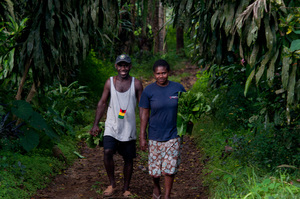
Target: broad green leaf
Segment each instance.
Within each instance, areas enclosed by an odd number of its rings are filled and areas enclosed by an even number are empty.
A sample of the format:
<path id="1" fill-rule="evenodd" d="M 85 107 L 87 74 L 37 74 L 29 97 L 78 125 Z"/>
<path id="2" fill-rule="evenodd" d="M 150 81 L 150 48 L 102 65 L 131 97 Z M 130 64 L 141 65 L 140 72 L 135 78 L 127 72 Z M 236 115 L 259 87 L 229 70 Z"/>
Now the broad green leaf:
<path id="1" fill-rule="evenodd" d="M 297 101 L 300 101 L 300 79 L 299 79 L 296 84 L 295 87 L 295 93 L 297 96 Z"/>
<path id="2" fill-rule="evenodd" d="M 232 51 L 233 45 L 234 43 L 235 33 L 232 33 L 231 38 L 229 40 L 227 49 L 229 50 L 227 51 Z"/>
<path id="3" fill-rule="evenodd" d="M 229 2 L 227 3 L 229 8 L 224 7 L 226 8 L 225 9 L 224 13 L 226 17 L 225 26 L 224 28 L 225 30 L 226 35 L 228 35 L 230 30 L 231 30 L 232 26 L 234 23 L 233 16 L 234 18 L 235 10 L 235 2 L 231 2 L 229 3 Z"/>
<path id="4" fill-rule="evenodd" d="M 8 61 L 9 72 L 12 72 L 13 71 L 14 63 L 15 48 L 13 48 L 9 53 L 8 58 L 7 62 Z"/>
<path id="5" fill-rule="evenodd" d="M 252 50 L 252 52 L 250 56 L 249 64 L 251 68 L 254 66 L 255 66 L 257 57 L 259 50 L 259 44 L 255 44 Z"/>
<path id="6" fill-rule="evenodd" d="M 27 121 L 32 127 L 43 132 L 47 135 L 53 140 L 57 140 L 59 139 L 58 135 L 54 132 L 53 131 L 47 124 L 44 118 L 38 113 L 34 111 L 33 111 L 31 116 L 30 117 Z"/>
<path id="7" fill-rule="evenodd" d="M 24 120 L 28 120 L 32 114 L 33 112 L 32 106 L 28 103 L 25 101 L 21 100 L 17 100 L 13 102 L 12 113 L 17 116 L 17 117 L 22 119 Z"/>
<path id="8" fill-rule="evenodd" d="M 296 63 L 293 67 L 292 72 L 290 74 L 288 88 L 287 93 L 288 91 L 287 99 L 287 103 L 291 105 L 294 101 L 295 97 L 295 92 L 296 76 L 297 66 Z"/>
<path id="9" fill-rule="evenodd" d="M 217 21 L 219 16 L 220 10 L 217 10 L 214 14 L 211 19 L 211 29 L 214 30 L 215 30 L 216 25 L 216 21 Z"/>
<path id="10" fill-rule="evenodd" d="M 296 39 L 298 40 L 293 40 L 292 42 L 289 50 L 292 51 L 300 50 L 300 39 Z"/>
<path id="11" fill-rule="evenodd" d="M 270 19 L 269 18 L 267 14 L 265 18 L 264 17 L 265 31 L 266 43 L 269 50 L 273 48 L 273 38 L 274 40 L 271 28 L 269 22 Z"/>
<path id="12" fill-rule="evenodd" d="M 244 92 L 244 96 L 246 96 L 251 83 L 253 78 L 255 74 L 255 70 L 254 68 L 247 79 L 245 86 Z"/>
<path id="13" fill-rule="evenodd" d="M 47 124 L 43 117 L 38 113 L 34 111 L 33 111 L 31 115 L 28 119 L 27 122 L 29 122 L 30 125 L 36 129 L 44 131 L 48 128 Z"/>
<path id="14" fill-rule="evenodd" d="M 286 56 L 284 56 L 282 60 L 282 73 L 281 75 L 282 79 L 282 83 L 283 89 L 287 90 L 289 78 L 289 69 L 291 61 L 291 58 Z"/>
<path id="15" fill-rule="evenodd" d="M 72 152 L 80 158 L 83 159 L 86 158 L 80 154 L 76 151 Z"/>
<path id="16" fill-rule="evenodd" d="M 265 70 L 265 66 L 268 62 L 273 54 L 272 55 L 272 50 L 270 49 L 265 55 L 264 59 L 262 60 L 261 65 L 258 70 L 255 76 L 256 78 L 256 84 L 258 84 Z"/>
<path id="17" fill-rule="evenodd" d="M 270 62 L 269 67 L 267 71 L 267 78 L 269 86 L 271 86 L 273 82 L 274 77 L 275 73 L 274 75 L 275 67 L 275 63 L 279 54 L 279 48 L 278 48 L 276 53 L 275 54 L 272 58 Z"/>
<path id="18" fill-rule="evenodd" d="M 23 148 L 28 152 L 32 150 L 33 149 L 38 146 L 39 142 L 39 137 L 38 133 L 36 133 L 33 129 L 23 128 L 24 136 L 23 134 L 20 138 L 20 143 Z"/>
<path id="19" fill-rule="evenodd" d="M 248 32 L 247 40 L 247 44 L 250 48 L 251 44 L 252 44 L 256 41 L 258 33 L 258 28 L 253 18 L 251 25 L 251 27 Z"/>

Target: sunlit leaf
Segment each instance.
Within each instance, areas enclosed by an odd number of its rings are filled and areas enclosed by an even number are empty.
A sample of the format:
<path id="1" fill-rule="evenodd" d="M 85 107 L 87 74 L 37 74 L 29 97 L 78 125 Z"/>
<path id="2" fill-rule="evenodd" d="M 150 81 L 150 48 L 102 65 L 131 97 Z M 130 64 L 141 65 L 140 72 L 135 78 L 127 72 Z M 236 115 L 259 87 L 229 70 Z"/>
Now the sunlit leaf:
<path id="1" fill-rule="evenodd" d="M 268 15 L 264 18 L 265 30 L 266 43 L 268 48 L 268 49 L 272 49 L 273 47 L 273 36 L 271 28 L 269 23 L 270 23 Z"/>
<path id="2" fill-rule="evenodd" d="M 273 82 L 274 77 L 275 73 L 274 75 L 275 67 L 275 63 L 279 54 L 279 49 L 277 49 L 277 51 L 273 57 L 271 59 L 267 72 L 267 78 L 269 86 L 271 86 Z"/>
<path id="3" fill-rule="evenodd" d="M 296 39 L 298 40 L 293 40 L 292 42 L 289 50 L 292 51 L 300 50 L 300 39 Z"/>
<path id="4" fill-rule="evenodd" d="M 264 59 L 263 59 L 259 68 L 255 76 L 256 78 L 256 84 L 258 84 L 265 70 L 265 67 L 268 62 L 272 56 L 273 54 L 272 55 L 272 50 L 269 50 L 265 55 Z"/>
<path id="5" fill-rule="evenodd" d="M 286 90 L 287 90 L 289 78 L 289 69 L 291 61 L 290 57 L 285 56 L 284 58 L 283 56 L 282 63 L 282 73 L 281 75 L 283 88 Z"/>
<path id="6" fill-rule="evenodd" d="M 250 56 L 249 64 L 251 67 L 252 68 L 256 63 L 256 61 L 260 46 L 259 48 L 259 44 L 255 44 L 252 50 L 252 52 Z"/>
<path id="7" fill-rule="evenodd" d="M 255 74 L 255 70 L 254 68 L 247 79 L 245 86 L 244 92 L 244 96 L 246 96 L 251 83 L 253 78 Z"/>
<path id="8" fill-rule="evenodd" d="M 295 65 L 297 64 L 293 65 L 292 72 L 290 74 L 288 88 L 287 93 L 288 91 L 287 102 L 289 104 L 293 104 L 295 97 L 295 91 L 296 77 L 297 65 Z"/>

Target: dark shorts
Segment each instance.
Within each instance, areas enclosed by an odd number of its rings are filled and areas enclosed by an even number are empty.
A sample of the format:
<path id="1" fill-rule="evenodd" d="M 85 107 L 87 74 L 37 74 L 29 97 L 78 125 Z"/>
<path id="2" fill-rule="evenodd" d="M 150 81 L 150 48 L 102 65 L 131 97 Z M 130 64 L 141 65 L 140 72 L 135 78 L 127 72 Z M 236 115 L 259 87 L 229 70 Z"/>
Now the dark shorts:
<path id="1" fill-rule="evenodd" d="M 125 142 L 122 142 L 110 136 L 104 136 L 103 139 L 103 144 L 104 150 L 109 149 L 113 150 L 115 154 L 118 150 L 118 152 L 123 158 L 130 159 L 136 158 L 136 140 L 129 141 Z"/>

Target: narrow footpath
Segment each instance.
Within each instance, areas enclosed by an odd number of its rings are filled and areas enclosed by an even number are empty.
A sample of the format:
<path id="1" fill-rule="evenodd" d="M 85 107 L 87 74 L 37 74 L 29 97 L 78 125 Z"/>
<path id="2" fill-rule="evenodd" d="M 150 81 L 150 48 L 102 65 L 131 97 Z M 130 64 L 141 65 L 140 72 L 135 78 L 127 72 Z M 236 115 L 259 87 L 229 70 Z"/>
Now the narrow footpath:
<path id="1" fill-rule="evenodd" d="M 97 147 L 93 149 L 87 147 L 83 141 L 80 145 L 80 154 L 86 158 L 79 159 L 71 166 L 61 174 L 56 176 L 52 181 L 47 188 L 38 191 L 36 195 L 31 199 L 98 199 L 103 198 L 102 194 L 108 185 L 108 181 L 103 162 L 103 147 Z M 176 176 L 172 191 L 172 198 L 177 199 L 193 199 L 198 198 L 203 199 L 207 199 L 207 187 L 202 186 L 202 173 L 203 163 L 200 162 L 201 155 L 195 144 L 193 138 L 189 136 L 185 136 L 183 139 L 182 162 L 180 166 L 178 174 Z M 147 153 L 139 150 L 138 147 L 137 154 L 134 164 L 134 171 L 131 182 L 130 191 L 135 195 L 131 198 L 148 199 L 152 198 L 152 180 L 147 171 Z M 115 157 L 115 174 L 117 181 L 117 192 L 113 196 L 107 198 L 122 198 L 123 172 L 122 173 L 123 165 L 122 157 L 118 153 Z M 172 72 L 171 75 L 176 75 L 184 73 L 192 74 L 187 77 L 182 78 L 181 82 L 188 90 L 196 80 L 196 74 L 199 69 L 197 67 L 187 64 L 185 68 L 181 70 Z M 143 81 L 144 86 L 153 81 L 152 79 L 147 81 Z M 161 182 L 163 186 L 163 176 Z"/>

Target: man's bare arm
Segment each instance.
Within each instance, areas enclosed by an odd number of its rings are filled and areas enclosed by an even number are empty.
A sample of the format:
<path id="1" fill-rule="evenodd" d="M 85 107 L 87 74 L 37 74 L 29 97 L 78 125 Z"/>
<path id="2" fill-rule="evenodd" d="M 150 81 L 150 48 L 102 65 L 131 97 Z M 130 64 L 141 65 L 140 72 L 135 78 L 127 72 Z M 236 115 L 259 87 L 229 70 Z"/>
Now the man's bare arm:
<path id="1" fill-rule="evenodd" d="M 99 129 L 98 125 L 101 119 L 105 113 L 107 106 L 108 100 L 110 96 L 110 87 L 111 83 L 109 78 L 105 83 L 101 99 L 99 100 L 96 111 L 94 123 L 92 128 L 90 132 L 90 134 L 95 136 L 99 133 Z"/>

